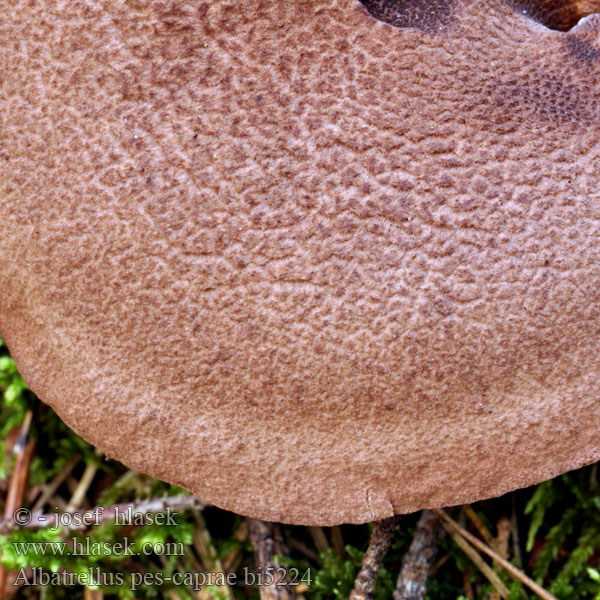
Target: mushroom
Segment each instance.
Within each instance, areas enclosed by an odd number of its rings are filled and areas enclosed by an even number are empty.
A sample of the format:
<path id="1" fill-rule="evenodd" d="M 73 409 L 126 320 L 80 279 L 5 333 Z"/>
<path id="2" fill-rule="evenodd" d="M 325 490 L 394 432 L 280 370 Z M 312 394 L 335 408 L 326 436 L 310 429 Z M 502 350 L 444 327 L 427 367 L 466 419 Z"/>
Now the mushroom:
<path id="1" fill-rule="evenodd" d="M 0 0 L 1 147 L 0 182 L 0 328 L 27 383 L 81 436 L 130 467 L 181 486 L 215 505 L 257 518 L 302 524 L 360 523 L 408 512 L 489 498 L 600 459 L 600 16 L 588 16 L 600 3 L 493 0 L 412 0 L 396 1 L 312 0 L 62 2 L 52 11 L 44 1 Z"/>

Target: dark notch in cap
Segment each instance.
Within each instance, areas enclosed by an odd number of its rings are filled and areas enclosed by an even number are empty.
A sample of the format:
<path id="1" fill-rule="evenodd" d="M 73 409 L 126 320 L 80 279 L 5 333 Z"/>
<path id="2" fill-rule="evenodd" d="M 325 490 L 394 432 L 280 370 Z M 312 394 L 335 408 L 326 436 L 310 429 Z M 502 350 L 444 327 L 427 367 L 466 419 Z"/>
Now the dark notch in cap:
<path id="1" fill-rule="evenodd" d="M 391 25 L 402 28 L 415 28 L 429 33 L 433 33 L 448 24 L 451 18 L 452 8 L 456 3 L 452 0 L 360 0 L 372 16 Z"/>

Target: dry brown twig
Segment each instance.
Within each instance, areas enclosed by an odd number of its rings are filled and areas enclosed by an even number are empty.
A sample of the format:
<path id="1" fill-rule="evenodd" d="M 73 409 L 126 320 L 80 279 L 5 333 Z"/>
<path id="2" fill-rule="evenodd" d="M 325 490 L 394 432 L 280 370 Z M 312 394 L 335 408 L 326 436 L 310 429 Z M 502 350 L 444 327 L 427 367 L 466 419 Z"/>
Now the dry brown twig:
<path id="1" fill-rule="evenodd" d="M 425 597 L 427 577 L 433 563 L 437 550 L 437 542 L 439 535 L 439 524 L 430 510 L 424 510 L 421 514 L 410 548 L 403 558 L 401 570 L 393 596 L 394 600 L 421 600 Z"/>
<path id="2" fill-rule="evenodd" d="M 4 520 L 11 519 L 15 511 L 20 507 L 26 490 L 29 473 L 30 464 L 34 454 L 35 446 L 35 440 L 27 440 L 32 420 L 33 413 L 30 409 L 26 414 L 20 429 L 19 436 L 13 450 L 15 457 L 14 467 L 11 476 L 4 508 Z M 0 564 L 0 596 L 4 598 L 7 575 L 4 565 Z"/>
<path id="3" fill-rule="evenodd" d="M 495 541 L 493 537 L 471 506 L 467 504 L 462 507 L 465 514 L 476 528 L 487 544 L 495 550 Z"/>
<path id="4" fill-rule="evenodd" d="M 318 552 L 321 553 L 327 551 L 329 547 L 329 542 L 325 533 L 323 527 L 316 526 L 312 526 L 307 528 L 308 529 L 313 539 L 313 541 Z"/>
<path id="5" fill-rule="evenodd" d="M 87 493 L 96 474 L 98 469 L 97 463 L 93 462 L 89 462 L 86 466 L 81 478 L 77 484 L 70 500 L 67 506 L 66 512 L 71 512 L 80 508 L 85 500 Z"/>
<path id="6" fill-rule="evenodd" d="M 456 534 L 488 556 L 513 576 L 518 579 L 544 600 L 558 600 L 551 594 L 497 553 L 480 540 L 463 528 L 446 514 L 443 510 L 434 510 L 433 512 L 447 530 L 450 529 Z"/>
<path id="7" fill-rule="evenodd" d="M 193 536 L 193 546 L 201 562 L 202 568 L 206 571 L 217 573 L 226 573 L 222 562 L 219 558 L 204 518 L 199 510 L 193 510 L 192 512 L 196 525 Z M 228 584 L 224 581 L 223 583 L 217 581 L 215 584 L 221 594 L 229 600 L 233 600 L 234 596 L 233 592 Z M 206 596 L 209 598 L 213 596 L 212 591 Z M 202 597 L 199 593 L 196 597 L 200 598 Z"/>
<path id="8" fill-rule="evenodd" d="M 467 599 L 468 600 L 475 600 L 475 597 L 472 584 L 470 580 L 471 569 L 465 569 L 462 574 L 462 578 L 464 593 Z"/>
<path id="9" fill-rule="evenodd" d="M 292 538 L 287 541 L 289 548 L 299 552 L 304 555 L 311 560 L 318 562 L 319 560 L 319 554 L 315 551 L 302 542 L 294 538 Z"/>
<path id="10" fill-rule="evenodd" d="M 279 527 L 276 523 L 262 521 L 258 519 L 248 518 L 248 535 L 253 547 L 258 576 L 263 578 L 263 584 L 259 588 L 261 600 L 293 600 L 295 596 L 294 588 L 286 583 L 282 578 L 281 566 L 276 559 L 277 556 L 282 556 L 287 553 Z M 273 576 L 274 581 L 271 581 L 270 572 Z"/>
<path id="11" fill-rule="evenodd" d="M 493 569 L 486 563 L 475 549 L 454 529 L 447 523 L 438 517 L 436 509 L 432 511 L 460 549 L 466 554 L 473 563 L 488 580 L 492 585 L 501 598 L 505 599 L 509 597 L 510 593 L 508 589 Z"/>
<path id="12" fill-rule="evenodd" d="M 340 526 L 333 526 L 330 533 L 331 541 L 332 546 L 340 560 L 344 561 L 347 557 L 342 533 Z"/>
<path id="13" fill-rule="evenodd" d="M 512 542 L 513 549 L 512 547 L 513 554 L 516 564 L 517 568 L 522 568 L 523 563 L 521 554 L 520 543 L 520 538 L 518 524 L 516 504 L 514 491 L 511 495 L 512 508 L 511 519 L 511 524 L 512 528 L 511 532 Z"/>
<path id="14" fill-rule="evenodd" d="M 383 559 L 399 526 L 400 520 L 400 516 L 396 516 L 374 523 L 368 548 L 364 555 L 361 569 L 358 574 L 355 581 L 354 587 L 350 595 L 350 600 L 369 600 L 372 598 L 378 573 L 381 570 Z"/>
<path id="15" fill-rule="evenodd" d="M 234 532 L 232 537 L 235 541 L 239 542 L 239 546 L 228 552 L 222 559 L 223 568 L 227 572 L 232 572 L 236 571 L 241 561 L 242 553 L 241 551 L 242 543 L 248 539 L 248 525 L 246 520 L 243 520 L 236 530 Z"/>
<path id="16" fill-rule="evenodd" d="M 40 495 L 36 501 L 32 509 L 32 512 L 40 512 L 55 493 L 60 486 L 71 474 L 74 468 L 81 459 L 77 454 L 69 458 L 69 459 L 59 473 L 56 474 L 50 483 L 44 486 Z"/>

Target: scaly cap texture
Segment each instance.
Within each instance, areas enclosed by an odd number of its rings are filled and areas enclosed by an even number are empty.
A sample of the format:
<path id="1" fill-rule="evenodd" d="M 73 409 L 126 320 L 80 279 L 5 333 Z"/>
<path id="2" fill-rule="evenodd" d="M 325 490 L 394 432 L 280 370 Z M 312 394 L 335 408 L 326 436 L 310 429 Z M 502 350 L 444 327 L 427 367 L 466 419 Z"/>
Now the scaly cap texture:
<path id="1" fill-rule="evenodd" d="M 26 381 L 77 433 L 126 465 L 187 488 L 208 502 L 253 517 L 302 524 L 360 523 L 418 509 L 475 501 L 537 482 L 600 458 L 600 18 L 592 15 L 568 32 L 551 30 L 531 16 L 564 30 L 599 3 L 566 3 L 571 9 L 553 13 L 556 3 L 491 0 L 443 0 L 367 3 L 374 17 L 356 0 L 64 1 L 51 11 L 43 0 L 0 0 L 0 327 Z"/>

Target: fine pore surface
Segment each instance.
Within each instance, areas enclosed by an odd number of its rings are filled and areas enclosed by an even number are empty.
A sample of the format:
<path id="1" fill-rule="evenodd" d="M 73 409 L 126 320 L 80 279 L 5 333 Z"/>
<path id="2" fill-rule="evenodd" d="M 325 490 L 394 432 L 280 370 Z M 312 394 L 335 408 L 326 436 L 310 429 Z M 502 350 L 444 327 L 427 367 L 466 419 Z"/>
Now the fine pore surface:
<path id="1" fill-rule="evenodd" d="M 26 381 L 77 433 L 127 465 L 191 490 L 203 500 L 257 518 L 311 525 L 371 521 L 399 513 L 478 500 L 537 482 L 600 458 L 600 18 L 593 14 L 568 32 L 554 31 L 508 0 L 407 2 L 403 20 L 394 26 L 373 17 L 358 0 L 68 1 L 50 11 L 43 0 L 0 0 L 0 328 Z"/>

